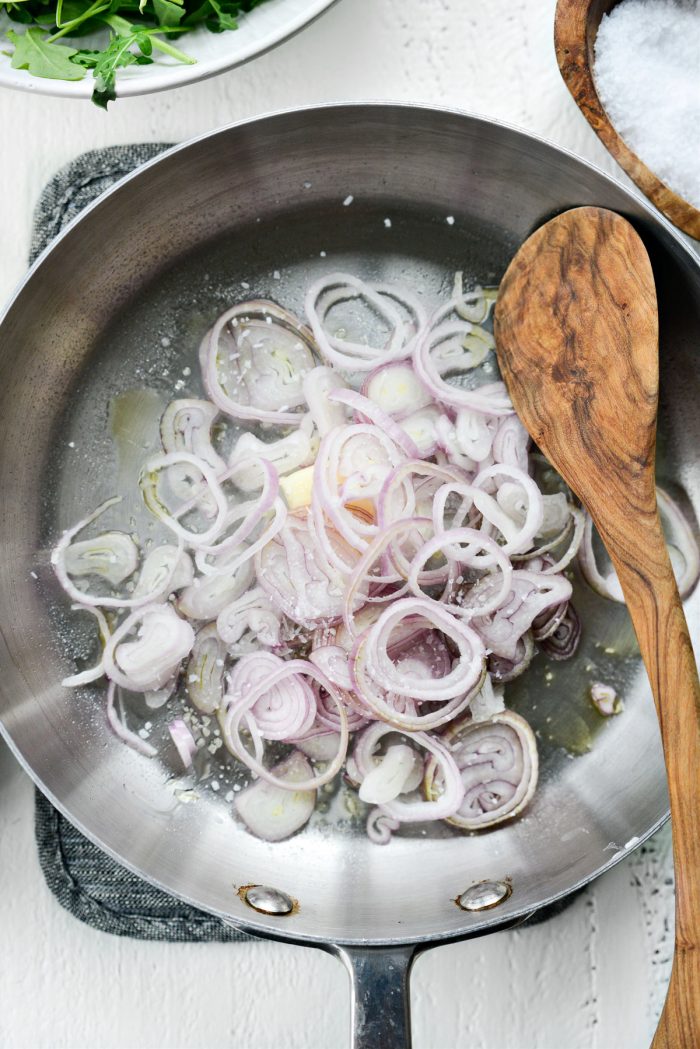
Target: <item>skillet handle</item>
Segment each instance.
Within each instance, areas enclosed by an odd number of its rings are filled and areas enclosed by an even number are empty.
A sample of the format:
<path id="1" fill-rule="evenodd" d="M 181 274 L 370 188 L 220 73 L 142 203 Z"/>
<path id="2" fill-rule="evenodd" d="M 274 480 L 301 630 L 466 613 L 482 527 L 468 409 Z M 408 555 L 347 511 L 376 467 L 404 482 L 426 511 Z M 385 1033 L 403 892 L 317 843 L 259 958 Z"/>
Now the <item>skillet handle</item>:
<path id="1" fill-rule="evenodd" d="M 351 1043 L 352 1049 L 411 1049 L 409 977 L 417 949 L 413 944 L 382 948 L 336 946 L 331 949 L 344 963 L 350 975 L 352 995 L 352 1026 Z"/>

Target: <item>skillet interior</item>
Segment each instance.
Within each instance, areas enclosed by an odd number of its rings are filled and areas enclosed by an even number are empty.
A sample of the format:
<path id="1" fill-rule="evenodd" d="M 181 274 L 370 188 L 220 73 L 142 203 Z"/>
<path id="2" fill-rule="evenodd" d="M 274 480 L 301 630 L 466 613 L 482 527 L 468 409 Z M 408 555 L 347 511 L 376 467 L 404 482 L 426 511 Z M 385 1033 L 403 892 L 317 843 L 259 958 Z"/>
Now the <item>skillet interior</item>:
<path id="1" fill-rule="evenodd" d="M 148 763 L 110 736 L 97 692 L 76 694 L 59 687 L 81 633 L 68 621 L 48 564 L 48 549 L 58 534 L 129 477 L 152 435 L 160 398 L 172 397 L 184 367 L 193 366 L 200 336 L 225 304 L 262 295 L 299 309 L 302 287 L 323 270 L 341 269 L 421 287 L 429 298 L 444 292 L 455 268 L 496 283 L 517 244 L 539 223 L 565 207 L 591 202 L 616 209 L 634 221 L 651 251 L 661 304 L 662 399 L 659 476 L 681 485 L 700 509 L 697 347 L 700 342 L 700 273 L 676 235 L 625 189 L 569 155 L 513 130 L 468 116 L 412 107 L 361 105 L 286 113 L 226 129 L 173 152 L 130 179 L 92 208 L 40 262 L 3 321 L 1 342 L 0 455 L 2 566 L 0 719 L 12 746 L 46 792 L 86 833 L 123 862 L 177 895 L 261 931 L 302 940 L 329 939 L 344 942 L 439 939 L 471 932 L 514 918 L 590 879 L 607 866 L 620 846 L 651 833 L 668 811 L 665 778 L 653 706 L 624 610 L 587 597 L 579 599 L 586 639 L 575 664 L 548 667 L 540 660 L 510 697 L 540 731 L 543 778 L 535 800 L 522 820 L 476 837 L 417 829 L 381 850 L 352 825 L 330 830 L 322 821 L 291 840 L 271 846 L 250 836 L 232 819 L 224 790 L 198 789 L 199 799 L 185 805 L 175 757 Z M 144 386 L 150 389 L 137 449 L 110 439 L 112 395 Z M 289 918 L 262 918 L 241 903 L 234 887 L 252 883 L 273 884 L 300 900 L 299 912 Z M 468 916 L 454 905 L 454 897 L 475 880 L 511 877 L 513 896 L 497 910 Z M 596 729 L 584 690 L 595 676 L 621 685 L 627 712 Z M 697 593 L 686 610 L 697 635 L 700 601 Z M 124 506 L 104 524 L 126 520 Z"/>

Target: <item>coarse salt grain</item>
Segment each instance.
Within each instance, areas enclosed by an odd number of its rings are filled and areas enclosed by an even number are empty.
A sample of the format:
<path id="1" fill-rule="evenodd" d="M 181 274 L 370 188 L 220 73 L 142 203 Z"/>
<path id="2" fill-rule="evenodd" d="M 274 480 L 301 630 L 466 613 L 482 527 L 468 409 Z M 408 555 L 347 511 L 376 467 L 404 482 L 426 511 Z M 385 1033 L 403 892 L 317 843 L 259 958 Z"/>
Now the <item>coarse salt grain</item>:
<path id="1" fill-rule="evenodd" d="M 601 22 L 595 46 L 594 75 L 597 91 L 611 121 L 626 143 L 663 182 L 695 207 L 700 207 L 700 6 L 696 0 L 622 0 Z"/>

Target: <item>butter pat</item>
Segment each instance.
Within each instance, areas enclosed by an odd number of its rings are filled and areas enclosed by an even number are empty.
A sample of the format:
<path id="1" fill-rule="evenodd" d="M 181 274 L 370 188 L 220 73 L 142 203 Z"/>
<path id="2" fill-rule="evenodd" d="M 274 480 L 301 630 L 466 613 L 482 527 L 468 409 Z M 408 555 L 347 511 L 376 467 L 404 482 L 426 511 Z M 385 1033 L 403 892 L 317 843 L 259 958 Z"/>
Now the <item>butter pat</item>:
<path id="1" fill-rule="evenodd" d="M 295 471 L 290 474 L 279 479 L 280 489 L 286 500 L 289 509 L 294 510 L 311 505 L 312 498 L 314 465 L 312 465 Z"/>
<path id="2" fill-rule="evenodd" d="M 279 479 L 280 489 L 286 501 L 289 510 L 293 511 L 309 507 L 312 501 L 314 465 L 296 471 Z M 366 523 L 374 523 L 376 519 L 376 511 L 372 499 L 361 499 L 349 501 L 345 506 L 353 515 Z"/>

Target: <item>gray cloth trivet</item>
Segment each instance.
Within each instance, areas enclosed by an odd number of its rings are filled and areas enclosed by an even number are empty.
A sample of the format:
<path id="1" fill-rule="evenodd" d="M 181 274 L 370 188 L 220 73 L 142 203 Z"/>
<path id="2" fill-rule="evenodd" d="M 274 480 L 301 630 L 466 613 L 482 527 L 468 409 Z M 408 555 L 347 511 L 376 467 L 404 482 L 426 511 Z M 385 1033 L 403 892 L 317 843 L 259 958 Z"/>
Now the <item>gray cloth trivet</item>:
<path id="1" fill-rule="evenodd" d="M 179 942 L 198 941 L 230 942 L 254 939 L 232 929 L 217 919 L 198 911 L 150 885 L 114 861 L 87 839 L 46 800 L 37 789 L 35 826 L 40 865 L 48 885 L 60 903 L 77 918 L 99 930 L 142 939 Z M 166 144 L 137 144 L 90 151 L 80 156 L 57 173 L 45 188 L 35 210 L 30 256 L 32 262 L 74 217 L 118 179 L 167 148 Z M 524 924 L 533 924 L 552 917 L 568 906 L 573 897 L 568 897 L 563 901 L 542 909 Z"/>
<path id="2" fill-rule="evenodd" d="M 87 839 L 47 801 L 37 789 L 35 811 L 35 827 L 40 865 L 48 886 L 61 904 L 78 919 L 101 931 L 140 939 L 177 942 L 206 941 L 227 942 L 254 939 L 229 927 L 216 918 L 199 911 L 147 883 L 113 860 Z"/>
<path id="3" fill-rule="evenodd" d="M 71 220 L 119 179 L 168 148 L 168 143 L 118 146 L 89 151 L 81 155 L 60 170 L 45 187 L 35 208 L 30 249 L 30 263 L 34 262 L 37 257 Z"/>

